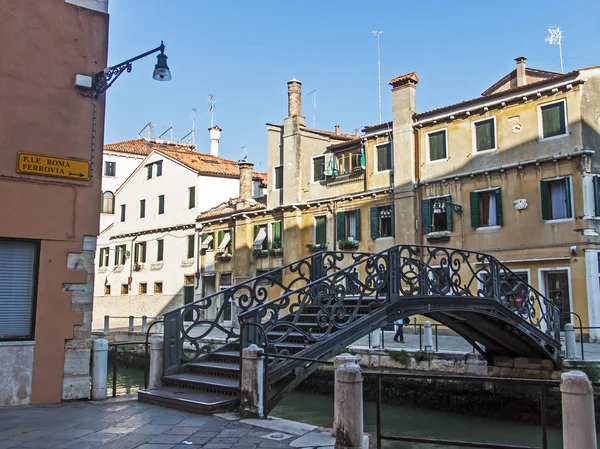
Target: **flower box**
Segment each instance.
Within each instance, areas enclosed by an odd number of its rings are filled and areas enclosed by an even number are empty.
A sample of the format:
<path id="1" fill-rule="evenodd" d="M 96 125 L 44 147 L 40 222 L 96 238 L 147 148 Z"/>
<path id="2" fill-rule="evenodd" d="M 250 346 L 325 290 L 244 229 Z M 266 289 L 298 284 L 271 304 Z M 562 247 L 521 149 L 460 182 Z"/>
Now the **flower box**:
<path id="1" fill-rule="evenodd" d="M 310 252 L 317 252 L 325 250 L 329 249 L 327 243 L 323 244 L 310 243 L 305 246 L 309 249 Z"/>
<path id="2" fill-rule="evenodd" d="M 269 256 L 269 250 L 258 249 L 254 249 L 252 252 L 253 257 L 256 258 L 264 258 Z"/>
<path id="3" fill-rule="evenodd" d="M 344 250 L 354 249 L 358 249 L 359 245 L 359 241 L 353 240 L 340 240 L 342 241 L 338 241 L 338 245 L 339 249 Z"/>
<path id="4" fill-rule="evenodd" d="M 432 241 L 443 242 L 448 241 L 450 240 L 451 232 L 449 231 L 438 231 L 436 232 L 432 232 L 427 234 L 426 237 L 427 241 Z"/>

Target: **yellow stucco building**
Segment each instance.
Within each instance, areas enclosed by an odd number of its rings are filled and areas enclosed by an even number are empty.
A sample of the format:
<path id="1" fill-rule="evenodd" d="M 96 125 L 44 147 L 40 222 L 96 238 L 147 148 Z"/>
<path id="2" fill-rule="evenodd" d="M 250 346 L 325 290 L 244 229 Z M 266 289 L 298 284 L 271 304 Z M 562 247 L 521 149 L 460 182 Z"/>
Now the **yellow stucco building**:
<path id="1" fill-rule="evenodd" d="M 393 121 L 363 128 L 360 135 L 309 129 L 301 112 L 301 83 L 296 80 L 288 81 L 288 114 L 282 125 L 268 124 L 268 188 L 266 198 L 255 202 L 242 186 L 239 197 L 199 215 L 197 225 L 202 240 L 201 265 L 204 295 L 301 258 L 320 248 L 377 252 L 396 244 L 430 244 L 490 253 L 562 308 L 564 322 L 579 323 L 572 313 L 581 317 L 583 326 L 600 327 L 600 183 L 600 159 L 594 152 L 600 144 L 600 68 L 581 69 L 564 74 L 527 68 L 525 58 L 516 58 L 516 68 L 475 99 L 417 114 L 416 106 L 418 77 L 414 72 L 391 80 Z M 584 331 L 593 339 L 600 337 L 600 329 Z M 228 305 L 216 304 L 209 315 Z M 235 312 L 225 314 L 229 321 Z"/>

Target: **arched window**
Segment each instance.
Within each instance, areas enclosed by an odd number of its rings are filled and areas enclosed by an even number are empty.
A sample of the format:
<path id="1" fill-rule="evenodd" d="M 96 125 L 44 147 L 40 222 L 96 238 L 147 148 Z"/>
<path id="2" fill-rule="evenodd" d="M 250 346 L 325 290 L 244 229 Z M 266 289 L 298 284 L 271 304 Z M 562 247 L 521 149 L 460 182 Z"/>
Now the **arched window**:
<path id="1" fill-rule="evenodd" d="M 114 212 L 115 198 L 113 193 L 109 191 L 107 191 L 103 193 L 102 200 L 102 213 L 105 214 L 114 214 Z"/>

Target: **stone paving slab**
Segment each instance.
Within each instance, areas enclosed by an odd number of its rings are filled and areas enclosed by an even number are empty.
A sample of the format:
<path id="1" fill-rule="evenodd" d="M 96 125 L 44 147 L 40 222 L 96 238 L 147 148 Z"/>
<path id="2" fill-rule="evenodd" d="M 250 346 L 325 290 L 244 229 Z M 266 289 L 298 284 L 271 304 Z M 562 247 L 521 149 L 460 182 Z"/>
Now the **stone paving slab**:
<path id="1" fill-rule="evenodd" d="M 307 447 L 324 449 L 333 446 L 331 433 L 306 424 L 275 418 L 264 420 L 241 419 L 236 413 L 210 416 L 201 416 L 138 402 L 134 397 L 122 397 L 100 402 L 77 402 L 55 405 L 0 408 L 0 449 L 24 448 L 123 449 L 243 449 Z"/>

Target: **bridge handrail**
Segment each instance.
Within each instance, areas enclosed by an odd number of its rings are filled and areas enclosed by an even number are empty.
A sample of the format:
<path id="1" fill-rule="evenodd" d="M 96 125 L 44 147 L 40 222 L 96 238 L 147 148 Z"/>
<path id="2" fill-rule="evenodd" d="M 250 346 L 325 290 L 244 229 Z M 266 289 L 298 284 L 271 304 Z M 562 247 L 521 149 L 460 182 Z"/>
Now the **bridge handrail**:
<path id="1" fill-rule="evenodd" d="M 447 276 L 447 280 L 456 279 L 460 284 L 461 280 L 459 271 L 463 263 L 468 265 L 472 274 L 470 281 L 454 296 L 471 296 L 495 300 L 509 308 L 502 297 L 501 284 L 500 274 L 515 276 L 527 292 L 527 298 L 519 309 L 514 310 L 523 319 L 538 328 L 542 328 L 541 323 L 545 321 L 546 327 L 545 332 L 554 338 L 558 338 L 557 322 L 558 308 L 555 304 L 494 257 L 488 254 L 467 250 L 427 245 L 395 245 L 358 261 L 338 271 L 313 281 L 270 301 L 261 304 L 238 315 L 239 323 L 261 323 L 264 317 L 268 317 L 267 324 L 271 328 L 286 325 L 289 329 L 280 340 L 292 331 L 299 332 L 309 338 L 314 336 L 295 326 L 296 317 L 293 324 L 276 321 L 280 311 L 290 307 L 290 314 L 298 315 L 304 308 L 306 302 L 294 303 L 289 298 L 320 287 L 324 289 L 318 295 L 336 283 L 332 282 L 327 286 L 325 281 L 337 281 L 344 277 L 349 278 L 350 271 L 363 264 L 370 265 L 371 275 L 367 270 L 367 280 L 371 285 L 353 279 L 353 283 L 361 285 L 363 289 L 370 289 L 386 303 L 392 293 L 400 294 L 400 286 L 390 283 L 389 268 L 390 258 L 403 258 L 402 253 L 408 252 L 408 257 L 404 256 L 412 265 L 420 261 L 412 256 L 421 257 L 426 249 L 437 259 L 441 255 L 440 264 L 435 266 L 425 265 L 428 270 L 427 277 L 423 277 L 423 270 L 415 275 L 413 266 L 410 271 L 413 276 L 419 283 L 417 289 L 432 289 L 429 273 L 432 269 L 447 268 L 453 272 Z M 476 294 L 465 295 L 466 291 L 471 292 L 471 285 L 474 280 L 490 284 L 492 290 L 483 291 L 478 284 Z M 471 267 L 471 256 L 484 267 L 487 263 L 489 270 L 480 269 L 475 271 Z M 540 318 L 535 320 L 535 305 L 536 301 L 540 309 Z M 252 342 L 242 333 L 242 345 Z M 413 284 L 406 294 L 418 292 Z M 320 337 L 327 335 L 332 328 L 329 322 L 330 329 L 325 334 L 319 333 Z M 486 282 L 480 274 L 490 276 Z M 455 294 L 454 284 L 448 284 Z M 512 287 L 513 294 L 518 288 Z M 512 293 L 505 291 L 504 296 Z"/>

